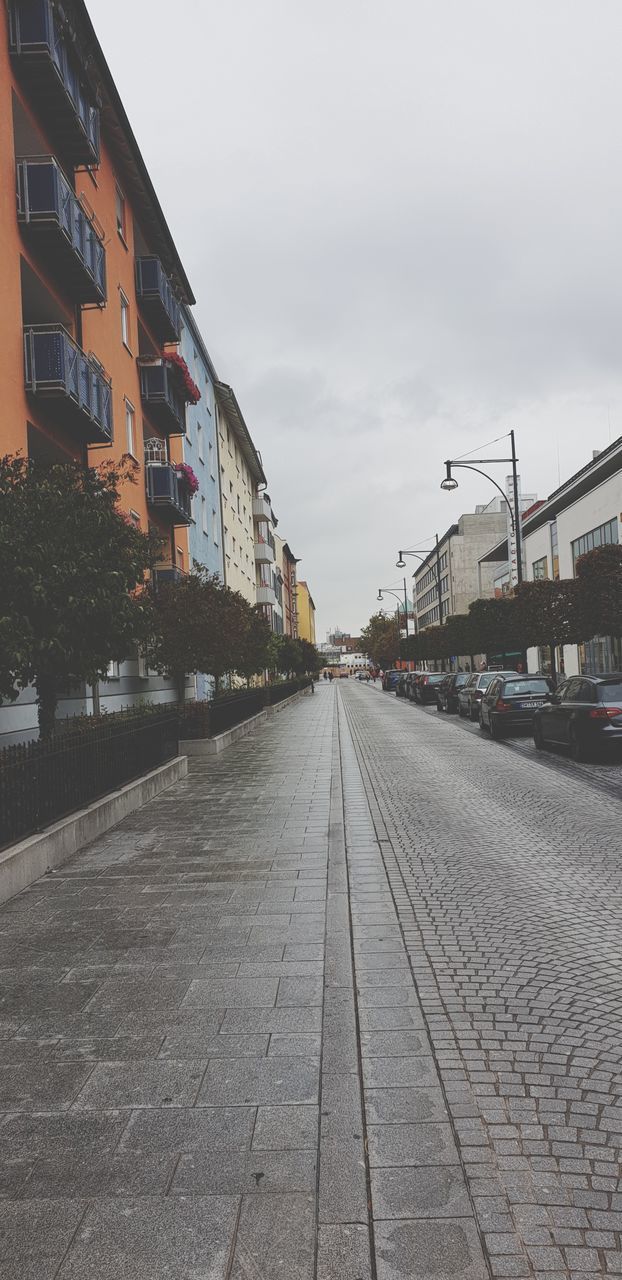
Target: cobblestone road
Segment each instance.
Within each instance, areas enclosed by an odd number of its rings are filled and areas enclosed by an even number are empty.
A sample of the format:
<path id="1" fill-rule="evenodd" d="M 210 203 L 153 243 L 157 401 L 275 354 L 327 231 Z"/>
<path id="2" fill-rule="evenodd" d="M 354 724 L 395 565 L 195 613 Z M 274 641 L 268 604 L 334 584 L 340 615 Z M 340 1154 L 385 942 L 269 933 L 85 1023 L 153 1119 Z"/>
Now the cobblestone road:
<path id="1" fill-rule="evenodd" d="M 344 682 L 297 703 L 207 767 L 203 765 L 73 860 L 0 909 L 0 1276 L 5 1280 L 385 1280 L 544 1276 L 548 1280 L 622 1273 L 622 953 L 622 884 L 619 797 L 571 766 L 548 767 L 526 751 L 505 749 L 368 688 Z"/>

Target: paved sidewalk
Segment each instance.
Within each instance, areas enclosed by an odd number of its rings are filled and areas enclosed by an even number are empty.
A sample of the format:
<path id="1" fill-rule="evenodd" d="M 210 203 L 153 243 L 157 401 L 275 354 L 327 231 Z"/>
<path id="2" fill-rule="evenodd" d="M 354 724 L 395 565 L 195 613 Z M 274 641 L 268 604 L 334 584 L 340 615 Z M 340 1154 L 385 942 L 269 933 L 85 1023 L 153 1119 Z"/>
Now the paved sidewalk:
<path id="1" fill-rule="evenodd" d="M 319 689 L 146 806 L 72 861 L 0 909 L 0 1278 L 8 1280 L 434 1280 L 590 1279 L 622 1275 L 622 1180 L 622 882 L 618 802 L 492 743 L 454 733 L 453 726 L 350 683 Z"/>

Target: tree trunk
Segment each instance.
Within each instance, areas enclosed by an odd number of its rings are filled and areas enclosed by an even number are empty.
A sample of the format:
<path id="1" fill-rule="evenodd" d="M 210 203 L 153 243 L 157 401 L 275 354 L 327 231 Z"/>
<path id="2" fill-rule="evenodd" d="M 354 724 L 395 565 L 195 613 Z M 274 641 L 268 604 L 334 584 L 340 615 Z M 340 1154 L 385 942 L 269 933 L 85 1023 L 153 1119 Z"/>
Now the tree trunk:
<path id="1" fill-rule="evenodd" d="M 99 681 L 95 679 L 92 682 L 93 715 L 98 717 L 101 713 L 101 706 L 99 685 Z"/>
<path id="2" fill-rule="evenodd" d="M 36 683 L 37 695 L 39 732 L 42 739 L 47 739 L 52 735 L 55 724 L 55 714 L 57 706 L 57 693 L 56 682 L 53 677 L 41 675 L 37 679 Z"/>

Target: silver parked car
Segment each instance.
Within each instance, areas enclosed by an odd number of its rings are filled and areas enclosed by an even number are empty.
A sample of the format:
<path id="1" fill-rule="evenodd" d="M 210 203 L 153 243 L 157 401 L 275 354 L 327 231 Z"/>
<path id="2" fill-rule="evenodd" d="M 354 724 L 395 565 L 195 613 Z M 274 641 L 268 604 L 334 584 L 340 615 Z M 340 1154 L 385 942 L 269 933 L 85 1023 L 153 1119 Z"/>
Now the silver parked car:
<path id="1" fill-rule="evenodd" d="M 480 704 L 485 691 L 491 682 L 499 676 L 508 675 L 516 675 L 516 671 L 508 670 L 506 671 L 489 671 L 472 673 L 470 679 L 458 691 L 458 713 L 461 718 L 469 718 L 473 721 L 478 720 Z"/>

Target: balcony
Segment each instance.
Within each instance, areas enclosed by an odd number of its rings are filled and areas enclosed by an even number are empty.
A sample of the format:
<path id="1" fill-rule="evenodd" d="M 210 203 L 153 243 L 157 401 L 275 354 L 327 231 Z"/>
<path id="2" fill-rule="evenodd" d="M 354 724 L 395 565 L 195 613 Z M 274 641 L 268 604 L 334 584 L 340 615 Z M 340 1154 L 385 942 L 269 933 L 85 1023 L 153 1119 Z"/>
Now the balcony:
<path id="1" fill-rule="evenodd" d="M 147 462 L 145 466 L 148 503 L 174 525 L 188 525 L 192 523 L 191 500 L 186 484 L 180 478 L 174 466 L 170 463 L 161 463 Z"/>
<path id="2" fill-rule="evenodd" d="M 153 577 L 156 590 L 160 586 L 175 585 L 182 581 L 186 575 L 182 569 L 178 566 L 166 566 L 159 568 L 155 568 L 153 572 Z"/>
<path id="3" fill-rule="evenodd" d="M 273 538 L 270 534 L 267 539 L 263 538 L 257 538 L 255 542 L 254 557 L 256 562 L 273 564 L 275 560 L 275 546 Z"/>
<path id="4" fill-rule="evenodd" d="M 85 443 L 111 443 L 113 427 L 111 383 L 94 357 L 85 353 L 74 341 L 61 324 L 30 326 L 24 330 L 25 364 L 25 388 L 38 400 L 45 400 L 61 422 L 78 429 Z"/>
<path id="5" fill-rule="evenodd" d="M 141 389 L 141 399 L 148 410 L 150 419 L 166 435 L 177 435 L 186 433 L 186 419 L 185 402 L 178 389 L 177 378 L 171 367 L 161 360 L 139 360 Z"/>
<path id="6" fill-rule="evenodd" d="M 160 260 L 156 257 L 143 257 L 136 260 L 136 281 L 137 297 L 144 313 L 157 337 L 163 342 L 178 342 L 181 334 L 181 310 L 173 291 L 170 281 L 165 273 Z"/>
<path id="7" fill-rule="evenodd" d="M 99 162 L 99 111 L 71 32 L 62 17 L 60 7 L 47 0 L 9 0 L 9 48 L 17 70 L 28 89 L 31 99 L 57 140 L 64 156 L 75 165 L 97 166 Z"/>
<path id="8" fill-rule="evenodd" d="M 273 587 L 263 584 L 259 584 L 256 588 L 257 605 L 269 605 L 274 606 L 276 603 L 276 595 Z"/>
<path id="9" fill-rule="evenodd" d="M 252 506 L 253 517 L 258 520 L 265 520 L 272 524 L 272 512 L 270 500 L 266 495 L 261 494 L 253 497 Z"/>
<path id="10" fill-rule="evenodd" d="M 34 157 L 17 161 L 17 199 L 18 219 L 53 271 L 63 278 L 76 302 L 104 304 L 106 300 L 106 264 L 103 237 L 95 227 L 55 160 L 51 157 Z"/>

